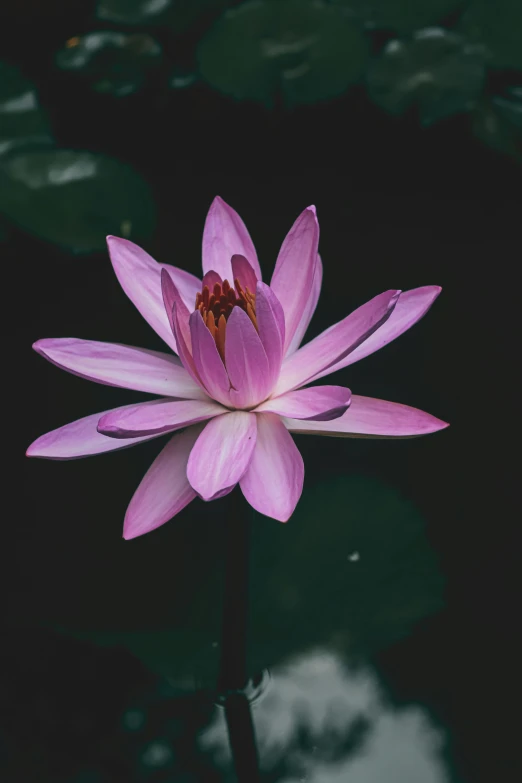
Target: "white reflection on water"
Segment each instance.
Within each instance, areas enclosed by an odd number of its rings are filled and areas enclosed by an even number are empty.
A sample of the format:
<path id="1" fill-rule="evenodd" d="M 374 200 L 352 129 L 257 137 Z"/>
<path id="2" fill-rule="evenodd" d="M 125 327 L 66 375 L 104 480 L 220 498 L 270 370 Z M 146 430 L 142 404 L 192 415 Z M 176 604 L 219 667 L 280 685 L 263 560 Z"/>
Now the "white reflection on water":
<path id="1" fill-rule="evenodd" d="M 450 779 L 442 754 L 445 742 L 444 735 L 431 721 L 426 711 L 418 705 L 395 706 L 386 697 L 374 672 L 368 667 L 348 669 L 339 657 L 329 651 L 314 650 L 273 669 L 271 685 L 252 710 L 262 771 L 285 769 L 280 783 L 407 783 L 444 783 Z M 213 719 L 199 737 L 201 751 L 211 754 L 217 767 L 230 766 L 230 755 L 223 709 L 216 709 Z"/>

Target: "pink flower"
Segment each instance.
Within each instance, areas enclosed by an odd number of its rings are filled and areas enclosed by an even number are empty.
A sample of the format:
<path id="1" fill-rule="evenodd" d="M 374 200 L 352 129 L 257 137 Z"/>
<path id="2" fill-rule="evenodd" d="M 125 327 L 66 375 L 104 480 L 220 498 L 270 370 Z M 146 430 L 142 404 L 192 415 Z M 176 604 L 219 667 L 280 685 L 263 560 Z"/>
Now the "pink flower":
<path id="1" fill-rule="evenodd" d="M 304 476 L 304 463 L 290 432 L 346 437 L 410 437 L 434 432 L 447 426 L 443 421 L 409 406 L 353 395 L 347 387 L 309 384 L 372 353 L 399 336 L 423 316 L 441 291 L 432 285 L 405 292 L 394 290 L 383 292 L 299 349 L 318 300 L 322 281 L 322 265 L 318 252 L 319 228 L 314 207 L 309 207 L 299 216 L 282 244 L 270 285 L 263 283 L 254 245 L 240 216 L 222 200 L 216 197 L 208 213 L 203 234 L 203 280 L 183 270 L 157 262 L 130 240 L 108 237 L 110 259 L 123 290 L 176 356 L 134 347 L 69 338 L 39 340 L 32 347 L 51 362 L 75 374 L 100 383 L 161 395 L 158 399 L 90 415 L 39 437 L 28 449 L 27 455 L 52 459 L 71 459 L 123 448 L 176 431 L 151 466 L 131 500 L 124 522 L 124 537 L 130 539 L 159 527 L 180 511 L 197 495 L 208 501 L 227 495 L 238 483 L 246 499 L 259 512 L 283 522 L 288 520 L 301 496 Z"/>

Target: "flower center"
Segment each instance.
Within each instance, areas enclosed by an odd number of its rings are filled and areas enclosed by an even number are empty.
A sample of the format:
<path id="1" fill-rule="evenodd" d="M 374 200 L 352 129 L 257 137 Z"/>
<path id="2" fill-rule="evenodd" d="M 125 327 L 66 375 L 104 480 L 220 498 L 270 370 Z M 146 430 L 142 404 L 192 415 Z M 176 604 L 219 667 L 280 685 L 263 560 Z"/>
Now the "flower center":
<path id="1" fill-rule="evenodd" d="M 226 279 L 221 283 L 215 283 L 211 294 L 209 287 L 205 285 L 202 291 L 196 295 L 195 309 L 199 310 L 206 325 L 215 341 L 222 360 L 225 362 L 225 345 L 226 323 L 234 307 L 238 306 L 246 312 L 257 331 L 258 328 L 256 317 L 255 296 L 246 286 L 244 290 L 236 277 L 233 288 Z"/>

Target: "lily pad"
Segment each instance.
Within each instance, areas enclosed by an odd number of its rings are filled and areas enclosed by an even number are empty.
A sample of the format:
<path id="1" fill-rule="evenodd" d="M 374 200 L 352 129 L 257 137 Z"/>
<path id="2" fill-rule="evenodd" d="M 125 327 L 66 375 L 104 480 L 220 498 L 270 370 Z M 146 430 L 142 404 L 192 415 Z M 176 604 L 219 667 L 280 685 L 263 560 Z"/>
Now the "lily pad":
<path id="1" fill-rule="evenodd" d="M 162 49 L 158 42 L 148 34 L 129 34 L 112 31 L 99 31 L 80 36 L 71 37 L 56 55 L 56 64 L 61 70 L 75 72 L 82 76 L 93 90 L 121 97 L 134 93 L 143 87 L 151 70 L 155 69 L 161 63 Z"/>
<path id="2" fill-rule="evenodd" d="M 522 100 L 520 96 L 517 101 L 504 98 L 496 98 L 483 101 L 477 108 L 473 116 L 473 132 L 484 143 L 501 153 L 509 156 L 522 164 Z"/>
<path id="3" fill-rule="evenodd" d="M 0 212 L 24 230 L 78 253 L 87 253 L 105 248 L 105 235 L 114 234 L 130 238 L 145 238 L 151 235 L 155 224 L 155 208 L 149 187 L 133 168 L 117 160 L 87 151 L 52 150 L 23 153 L 9 158 L 0 165 Z"/>
<path id="4" fill-rule="evenodd" d="M 124 25 L 159 26 L 168 27 L 177 33 L 183 32 L 196 22 L 199 18 L 210 11 L 222 9 L 230 5 L 231 0 L 100 0 L 97 7 L 96 16 L 102 20 Z"/>
<path id="5" fill-rule="evenodd" d="M 377 29 L 390 29 L 402 34 L 410 33 L 423 27 L 439 22 L 450 14 L 454 13 L 464 6 L 466 0 L 330 0 L 333 4 L 343 8 L 367 27 Z"/>
<path id="6" fill-rule="evenodd" d="M 200 70 L 204 79 L 215 88 L 237 99 L 248 99 L 272 107 L 278 96 L 287 105 L 313 102 L 332 98 L 341 94 L 362 78 L 368 57 L 368 44 L 360 28 L 336 7 L 305 0 L 282 0 L 276 2 L 249 1 L 224 13 L 201 40 L 197 52 Z"/>
<path id="7" fill-rule="evenodd" d="M 367 81 L 370 98 L 380 107 L 393 114 L 403 114 L 411 105 L 417 109 L 422 124 L 428 125 L 450 115 L 473 109 L 483 86 L 485 75 L 484 50 L 479 46 L 467 43 L 461 37 L 442 28 L 428 28 L 418 32 L 409 40 L 391 40 L 367 72 Z"/>
<path id="8" fill-rule="evenodd" d="M 54 143 L 46 116 L 39 106 L 36 90 L 33 84 L 28 80 L 13 66 L 0 62 L 0 156 L 13 152 L 27 146 L 49 146 Z"/>
<path id="9" fill-rule="evenodd" d="M 463 34 L 470 40 L 485 46 L 488 52 L 490 61 L 493 66 L 500 68 L 507 68 L 522 69 L 522 6 L 519 0 L 471 0 L 469 7 L 463 15 L 460 26 Z"/>

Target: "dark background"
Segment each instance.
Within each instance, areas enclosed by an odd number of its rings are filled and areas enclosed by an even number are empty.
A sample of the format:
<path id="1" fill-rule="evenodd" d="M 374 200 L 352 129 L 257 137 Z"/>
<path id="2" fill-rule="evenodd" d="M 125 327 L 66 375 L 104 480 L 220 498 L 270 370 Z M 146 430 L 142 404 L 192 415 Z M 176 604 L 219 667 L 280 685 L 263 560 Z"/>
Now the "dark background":
<path id="1" fill-rule="evenodd" d="M 157 443 L 77 462 L 26 461 L 25 447 L 40 434 L 86 414 L 143 398 L 137 393 L 99 386 L 59 371 L 31 351 L 31 343 L 42 337 L 73 336 L 162 349 L 161 342 L 120 291 L 102 243 L 105 233 L 118 233 L 126 217 L 116 171 L 101 188 L 107 198 L 83 201 L 82 183 L 61 202 L 50 186 L 38 202 L 29 190 L 14 209 L 8 161 L 36 150 L 88 150 L 130 164 L 151 188 L 128 202 L 134 217 L 130 235 L 158 259 L 199 273 L 202 226 L 212 198 L 218 194 L 239 211 L 249 228 L 268 280 L 284 235 L 302 208 L 317 204 L 325 272 L 321 298 L 308 338 L 384 289 L 439 284 L 444 291 L 426 318 L 392 345 L 332 378 L 359 393 L 414 405 L 452 423 L 448 430 L 426 438 L 398 442 L 297 438 L 305 459 L 307 488 L 295 515 L 285 527 L 253 514 L 250 668 L 253 673 L 321 647 L 351 666 L 371 667 L 395 710 L 419 704 L 444 737 L 445 780 L 519 780 L 519 666 L 516 633 L 520 620 L 518 449 L 514 430 L 519 419 L 519 294 L 521 179 L 517 157 L 487 146 L 473 134 L 469 113 L 457 112 L 423 128 L 415 105 L 394 117 L 370 101 L 362 81 L 332 99 L 287 106 L 276 91 L 272 108 L 230 96 L 197 78 L 195 47 L 220 13 L 205 7 L 185 29 L 136 26 L 162 43 L 165 61 L 142 82 L 140 61 L 128 78 L 134 86 L 126 96 L 109 86 L 120 70 L 118 58 L 71 73 L 58 66 L 55 55 L 70 37 L 119 25 L 96 18 L 95 3 L 25 0 L 1 5 L 0 57 L 34 83 L 52 131 L 52 141 L 20 139 L 0 162 L 0 247 L 7 279 L 4 289 L 9 368 L 3 373 L 11 402 L 4 415 L 16 422 L 15 444 L 4 456 L 15 471 L 13 502 L 4 513 L 3 549 L 8 574 L 0 668 L 0 750 L 6 783 L 228 780 L 225 765 L 196 747 L 194 738 L 210 718 L 219 625 L 223 529 L 228 499 L 208 506 L 196 501 L 171 523 L 145 537 L 124 543 L 120 531 L 127 502 L 159 448 Z M 331 734 L 318 740 L 303 728 L 299 736 L 304 753 L 319 745 L 326 759 L 357 753 L 357 746 Z M 481 102 L 507 94 L 521 74 L 489 63 Z M 63 228 L 74 212 L 93 246 L 78 249 Z M 147 762 L 146 749 L 159 738 L 176 751 L 167 764 Z M 291 769 L 267 761 L 266 780 L 294 780 Z M 392 29 L 367 32 L 374 53 L 396 34 Z M 130 705 L 148 717 L 143 730 L 122 717 Z M 440 780 L 411 772 L 404 783 Z M 431 19 L 453 28 L 459 15 Z M 31 210 L 44 215 L 44 230 L 37 229 Z M 139 223 L 151 203 L 157 217 Z M 98 88 L 107 67 L 109 88 Z M 174 87 L 170 73 L 184 75 Z"/>

